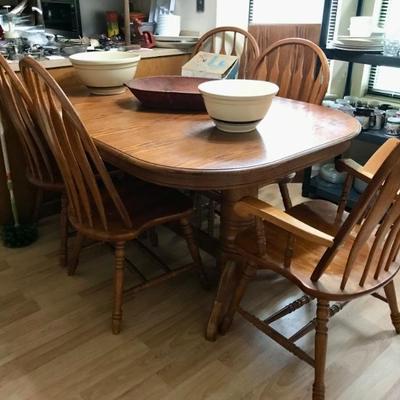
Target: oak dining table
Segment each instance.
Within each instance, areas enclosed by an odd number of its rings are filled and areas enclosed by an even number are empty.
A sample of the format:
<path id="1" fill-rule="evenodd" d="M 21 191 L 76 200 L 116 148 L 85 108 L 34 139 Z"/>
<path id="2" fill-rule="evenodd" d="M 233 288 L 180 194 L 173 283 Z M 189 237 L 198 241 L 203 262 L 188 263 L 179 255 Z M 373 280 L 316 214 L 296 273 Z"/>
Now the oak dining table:
<path id="1" fill-rule="evenodd" d="M 241 134 L 229 134 L 217 130 L 207 113 L 177 112 L 147 109 L 128 91 L 120 95 L 108 96 L 93 96 L 82 86 L 64 88 L 70 100 L 76 108 L 86 128 L 98 147 L 104 160 L 130 174 L 147 181 L 164 186 L 198 191 L 217 190 L 222 192 L 219 264 L 222 268 L 219 284 L 206 329 L 206 339 L 215 340 L 219 324 L 230 301 L 230 296 L 237 274 L 234 240 L 238 231 L 247 227 L 253 221 L 238 217 L 233 210 L 234 203 L 246 195 L 256 196 L 261 185 L 276 182 L 279 178 L 342 154 L 349 148 L 351 141 L 360 131 L 360 125 L 356 119 L 342 112 L 302 102 L 275 97 L 269 111 L 255 131 Z"/>

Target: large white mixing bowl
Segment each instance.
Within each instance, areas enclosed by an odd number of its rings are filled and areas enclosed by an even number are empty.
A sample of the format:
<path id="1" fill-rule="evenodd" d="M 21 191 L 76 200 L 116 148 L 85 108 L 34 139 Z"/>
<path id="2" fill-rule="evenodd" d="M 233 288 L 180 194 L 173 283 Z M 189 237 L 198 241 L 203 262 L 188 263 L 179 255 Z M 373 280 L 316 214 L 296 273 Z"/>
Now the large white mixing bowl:
<path id="1" fill-rule="evenodd" d="M 93 94 L 102 95 L 109 95 L 122 93 L 125 89 L 124 83 L 132 80 L 135 75 L 140 57 L 140 55 L 134 54 L 128 52 L 112 51 L 101 51 L 99 52 L 90 52 L 73 54 L 69 57 L 72 64 L 76 70 L 80 79 L 89 89 Z"/>
<path id="2" fill-rule="evenodd" d="M 198 87 L 203 96 L 206 108 L 209 115 L 214 121 L 218 129 L 226 132 L 235 133 L 248 132 L 254 130 L 258 124 L 265 116 L 271 104 L 273 98 L 280 88 L 274 83 L 258 80 L 226 79 L 224 80 L 215 80 L 202 83 Z"/>

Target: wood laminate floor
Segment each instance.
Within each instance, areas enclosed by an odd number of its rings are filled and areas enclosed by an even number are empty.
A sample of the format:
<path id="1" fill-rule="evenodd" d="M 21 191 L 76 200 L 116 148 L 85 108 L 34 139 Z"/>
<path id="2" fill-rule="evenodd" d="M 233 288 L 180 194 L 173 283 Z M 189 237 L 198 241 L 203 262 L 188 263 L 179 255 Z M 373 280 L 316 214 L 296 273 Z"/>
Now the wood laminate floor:
<path id="1" fill-rule="evenodd" d="M 0 247 L 0 400 L 194 400 L 198 399 L 221 400 L 284 400 L 310 399 L 313 369 L 293 356 L 238 317 L 229 333 L 212 344 L 204 340 L 203 333 L 215 290 L 205 292 L 192 272 L 138 294 L 125 302 L 123 331 L 115 337 L 110 333 L 112 254 L 106 246 L 94 247 L 83 251 L 77 276 L 69 277 L 57 266 L 58 222 L 55 217 L 40 222 L 40 240 L 29 248 L 13 250 Z M 331 321 L 327 375 L 327 399 L 348 400 L 400 400 L 400 337 L 394 334 L 386 304 L 370 297 L 352 303 Z M 245 303 L 263 316 L 278 308 L 290 297 L 294 299 L 298 294 L 297 289 L 277 277 L 270 280 L 254 282 Z M 314 317 L 314 306 L 308 306 L 275 325 L 285 333 L 294 332 L 299 325 Z M 184 247 L 176 237 L 160 233 L 162 244 L 159 249 L 169 261 L 180 260 Z M 130 248 L 130 258 L 147 273 L 154 262 L 133 244 Z M 304 348 L 312 350 L 313 334 L 300 341 Z M 264 196 L 273 202 L 278 198 L 275 189 L 265 191 Z M 298 185 L 291 185 L 292 193 L 299 193 Z M 134 274 L 127 273 L 129 280 L 134 281 Z"/>

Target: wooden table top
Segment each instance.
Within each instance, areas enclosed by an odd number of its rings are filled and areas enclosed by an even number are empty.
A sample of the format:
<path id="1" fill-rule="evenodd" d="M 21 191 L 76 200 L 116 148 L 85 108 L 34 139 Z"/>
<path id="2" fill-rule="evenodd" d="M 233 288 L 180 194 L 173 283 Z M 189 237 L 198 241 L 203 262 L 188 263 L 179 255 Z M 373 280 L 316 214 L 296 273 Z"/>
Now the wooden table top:
<path id="1" fill-rule="evenodd" d="M 92 96 L 85 88 L 77 87 L 66 92 L 77 109 L 89 133 L 95 140 L 104 158 L 108 161 L 146 180 L 170 186 L 197 189 L 225 189 L 269 182 L 292 171 L 301 169 L 339 154 L 348 148 L 351 139 L 359 133 L 360 126 L 357 120 L 341 112 L 323 107 L 276 97 L 267 115 L 254 132 L 242 134 L 229 134 L 218 131 L 206 113 L 178 113 L 157 111 L 144 108 L 129 91 L 117 96 Z"/>

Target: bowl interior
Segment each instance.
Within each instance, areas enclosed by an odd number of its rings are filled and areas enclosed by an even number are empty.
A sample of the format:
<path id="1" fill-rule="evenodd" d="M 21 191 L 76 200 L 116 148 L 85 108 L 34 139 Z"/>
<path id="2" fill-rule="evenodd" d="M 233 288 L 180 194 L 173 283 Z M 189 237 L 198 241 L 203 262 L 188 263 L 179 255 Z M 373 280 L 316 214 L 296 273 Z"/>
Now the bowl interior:
<path id="1" fill-rule="evenodd" d="M 199 84 L 209 81 L 209 79 L 205 78 L 186 77 L 176 76 L 153 76 L 155 77 L 150 77 L 132 80 L 125 85 L 132 90 L 137 90 L 151 92 L 158 92 L 179 93 L 185 93 L 189 94 L 200 95 L 200 92 L 198 88 Z"/>
<path id="2" fill-rule="evenodd" d="M 278 92 L 279 88 L 276 84 L 270 82 L 255 80 L 235 79 L 237 80 L 224 79 L 226 80 L 216 80 L 203 83 L 199 85 L 200 92 L 206 95 L 231 98 L 250 98 L 274 95 Z"/>

